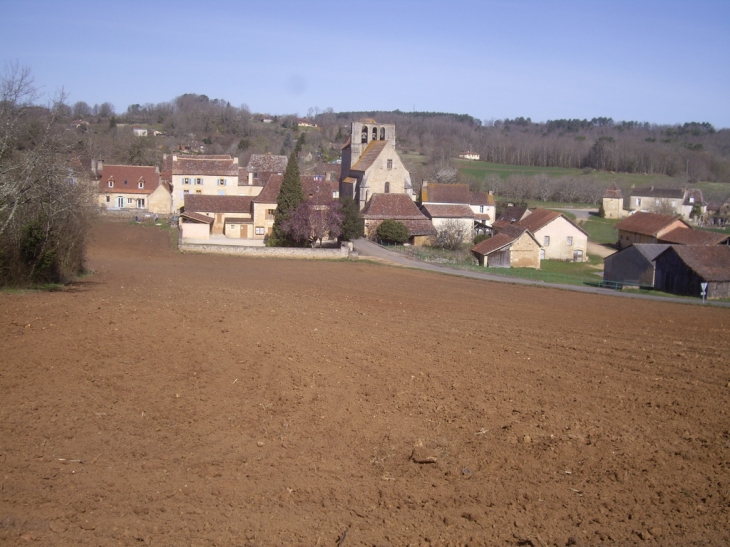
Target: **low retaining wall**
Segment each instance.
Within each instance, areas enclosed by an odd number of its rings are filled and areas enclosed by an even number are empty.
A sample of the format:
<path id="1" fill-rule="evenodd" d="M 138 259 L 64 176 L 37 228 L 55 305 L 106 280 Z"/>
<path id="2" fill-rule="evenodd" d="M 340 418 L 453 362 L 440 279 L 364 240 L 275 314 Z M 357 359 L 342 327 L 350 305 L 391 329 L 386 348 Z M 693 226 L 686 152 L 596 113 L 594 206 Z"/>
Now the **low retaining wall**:
<path id="1" fill-rule="evenodd" d="M 188 252 L 222 254 L 257 257 L 273 257 L 307 259 L 344 259 L 350 256 L 350 248 L 351 244 L 344 243 L 338 248 L 315 248 L 259 247 L 228 245 L 202 244 L 184 243 L 180 242 L 178 248 L 180 252 Z"/>

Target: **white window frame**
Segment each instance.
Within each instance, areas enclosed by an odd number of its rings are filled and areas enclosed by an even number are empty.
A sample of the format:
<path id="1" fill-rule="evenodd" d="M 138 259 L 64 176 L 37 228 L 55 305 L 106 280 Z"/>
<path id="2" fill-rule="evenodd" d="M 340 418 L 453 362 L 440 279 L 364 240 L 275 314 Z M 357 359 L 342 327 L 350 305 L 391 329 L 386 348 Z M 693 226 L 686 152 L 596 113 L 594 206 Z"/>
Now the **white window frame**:
<path id="1" fill-rule="evenodd" d="M 573 237 L 571 236 L 567 236 L 567 245 L 569 246 L 573 246 Z"/>
<path id="2" fill-rule="evenodd" d="M 480 213 L 484 213 L 484 206 L 482 205 L 479 206 L 479 211 Z"/>
<path id="3" fill-rule="evenodd" d="M 220 186 L 226 186 L 227 184 L 227 183 L 226 179 L 222 179 L 222 178 L 217 180 L 217 184 Z"/>
<path id="4" fill-rule="evenodd" d="M 257 227 L 259 226 L 255 227 L 255 235 L 265 235 L 265 227 Z"/>
<path id="5" fill-rule="evenodd" d="M 190 178 L 186 177 L 184 178 L 183 179 L 183 184 L 185 185 L 189 185 L 191 180 Z"/>
<path id="6" fill-rule="evenodd" d="M 143 189 L 144 187 L 144 182 L 138 182 L 138 187 L 139 189 Z"/>
<path id="7" fill-rule="evenodd" d="M 111 188 L 115 187 L 114 186 L 114 182 L 113 181 L 109 181 L 108 183 L 108 187 Z"/>
<path id="8" fill-rule="evenodd" d="M 127 204 L 133 204 L 133 198 L 127 198 Z"/>
<path id="9" fill-rule="evenodd" d="M 543 260 L 545 259 L 545 249 L 540 249 L 540 259 Z"/>
<path id="10" fill-rule="evenodd" d="M 202 178 L 196 178 L 195 181 L 195 185 L 203 185 L 204 183 L 204 179 Z"/>
<path id="11" fill-rule="evenodd" d="M 546 247 L 550 245 L 550 237 L 549 235 L 545 235 L 543 239 L 543 246 Z"/>
<path id="12" fill-rule="evenodd" d="M 144 198 L 138 198 L 137 201 L 137 208 L 144 208 L 146 207 Z"/>
<path id="13" fill-rule="evenodd" d="M 641 206 L 641 198 L 636 198 L 636 205 L 637 207 Z"/>

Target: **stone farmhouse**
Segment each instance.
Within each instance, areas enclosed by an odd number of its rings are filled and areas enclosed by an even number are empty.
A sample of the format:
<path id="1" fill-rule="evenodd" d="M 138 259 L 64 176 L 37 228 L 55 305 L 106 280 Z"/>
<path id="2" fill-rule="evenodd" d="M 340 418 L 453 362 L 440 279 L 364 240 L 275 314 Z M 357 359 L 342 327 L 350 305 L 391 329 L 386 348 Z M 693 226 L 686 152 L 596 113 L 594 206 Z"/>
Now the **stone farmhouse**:
<path id="1" fill-rule="evenodd" d="M 164 154 L 163 159 L 162 177 L 170 182 L 172 189 L 172 212 L 178 212 L 184 204 L 185 196 L 190 195 L 215 195 L 234 196 L 238 195 L 253 196 L 260 194 L 263 185 L 249 184 L 246 169 L 239 167 L 238 159 L 227 155 L 186 155 Z"/>
<path id="2" fill-rule="evenodd" d="M 261 188 L 266 185 L 271 175 L 278 174 L 283 174 L 286 169 L 288 160 L 287 156 L 281 155 L 273 155 L 269 153 L 265 154 L 252 154 L 246 167 L 248 186 Z"/>
<path id="3" fill-rule="evenodd" d="M 107 210 L 126 211 L 138 211 L 143 213 L 166 214 L 171 213 L 171 189 L 168 183 L 161 180 L 159 168 L 151 166 L 105 165 L 100 161 L 94 161 L 93 166 L 93 172 L 97 175 L 99 192 L 99 205 Z"/>
<path id="4" fill-rule="evenodd" d="M 414 201 L 415 197 L 409 172 L 405 168 L 396 150 L 395 125 L 378 123 L 372 119 L 363 119 L 352 123 L 350 137 L 342 148 L 342 157 L 340 187 L 340 196 L 353 198 L 359 205 L 361 212 L 373 196 L 377 194 L 404 194 Z"/>
<path id="5" fill-rule="evenodd" d="M 244 239 L 258 241 L 262 244 L 267 240 L 272 231 L 277 207 L 277 201 L 283 179 L 283 174 L 271 174 L 266 184 L 257 196 L 226 196 L 189 194 L 185 196 L 184 210 L 181 214 L 182 239 L 208 239 L 212 236 L 222 235 L 227 238 Z M 337 188 L 336 184 L 324 180 L 322 175 L 301 176 L 305 198 L 317 206 L 326 207 L 335 199 Z"/>
<path id="6" fill-rule="evenodd" d="M 535 237 L 528 229 L 516 224 L 508 224 L 502 228 L 498 234 L 475 245 L 471 250 L 482 266 L 487 267 L 501 267 L 505 268 L 520 267 L 539 269 L 540 265 L 541 246 Z"/>
<path id="7" fill-rule="evenodd" d="M 645 212 L 679 216 L 689 221 L 692 216 L 700 217 L 707 212 L 707 204 L 704 200 L 701 190 L 697 189 L 678 189 L 654 187 L 632 188 L 626 197 L 613 182 L 606 191 L 603 198 L 603 207 L 606 218 L 623 218 L 637 212 Z"/>
<path id="8" fill-rule="evenodd" d="M 619 250 L 637 243 L 659 243 L 667 233 L 673 232 L 676 236 L 676 230 L 692 230 L 686 221 L 676 216 L 640 212 L 632 215 L 617 223 L 614 227 L 618 230 L 619 236 L 617 244 Z"/>
<path id="9" fill-rule="evenodd" d="M 532 211 L 523 207 L 508 207 L 493 225 L 494 230 L 499 233 L 509 226 L 516 225 L 528 229 L 533 236 L 540 242 L 540 259 L 582 262 L 587 260 L 587 244 L 588 234 L 559 211 L 537 208 Z"/>
<path id="10" fill-rule="evenodd" d="M 455 221 L 464 225 L 468 232 L 470 239 L 475 232 L 484 232 L 494 221 L 496 214 L 496 204 L 492 194 L 483 192 L 472 192 L 467 184 L 446 184 L 423 181 L 420 196 L 420 209 L 432 222 L 437 231 L 448 221 Z"/>
<path id="11" fill-rule="evenodd" d="M 372 238 L 381 222 L 390 219 L 403 223 L 408 229 L 410 233 L 410 243 L 414 245 L 423 245 L 437 233 L 432 223 L 418 208 L 410 196 L 404 193 L 396 194 L 378 193 L 371 196 L 362 212 L 362 216 L 364 220 L 365 236 Z"/>

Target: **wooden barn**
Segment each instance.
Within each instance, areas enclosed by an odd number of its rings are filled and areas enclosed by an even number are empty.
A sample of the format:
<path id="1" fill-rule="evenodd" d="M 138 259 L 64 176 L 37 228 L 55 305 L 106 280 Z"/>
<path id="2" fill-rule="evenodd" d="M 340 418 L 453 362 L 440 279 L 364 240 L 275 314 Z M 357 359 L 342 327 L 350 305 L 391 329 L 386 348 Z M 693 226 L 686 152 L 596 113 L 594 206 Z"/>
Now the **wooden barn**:
<path id="1" fill-rule="evenodd" d="M 609 256 L 604 259 L 604 281 L 611 281 L 617 283 L 653 287 L 655 279 L 655 258 L 669 247 L 669 244 L 635 244 Z"/>
<path id="2" fill-rule="evenodd" d="M 655 288 L 668 293 L 700 297 L 701 293 L 701 283 L 707 282 L 707 299 L 730 298 L 730 247 L 725 245 L 713 246 L 694 246 L 672 245 L 656 257 Z"/>

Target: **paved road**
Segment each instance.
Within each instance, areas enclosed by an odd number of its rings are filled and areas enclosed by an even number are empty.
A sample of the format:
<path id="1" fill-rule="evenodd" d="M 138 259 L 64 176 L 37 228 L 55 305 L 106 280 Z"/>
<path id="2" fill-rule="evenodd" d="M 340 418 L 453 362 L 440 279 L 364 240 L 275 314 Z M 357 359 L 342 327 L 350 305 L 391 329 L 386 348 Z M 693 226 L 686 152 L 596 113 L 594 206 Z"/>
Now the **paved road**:
<path id="1" fill-rule="evenodd" d="M 380 262 L 445 274 L 505 283 L 541 286 L 586 293 L 598 294 L 617 297 L 644 299 L 694 305 L 702 305 L 702 301 L 698 299 L 678 298 L 659 296 L 626 293 L 619 291 L 588 286 L 568 285 L 497 275 L 468 270 L 461 270 L 445 266 L 419 261 L 395 252 L 390 251 L 366 239 L 359 239 L 354 242 L 354 248 L 360 257 L 366 258 L 373 258 Z M 719 302 L 709 301 L 705 305 L 730 308 L 730 302 Z"/>

